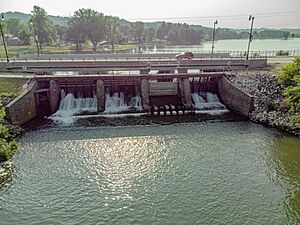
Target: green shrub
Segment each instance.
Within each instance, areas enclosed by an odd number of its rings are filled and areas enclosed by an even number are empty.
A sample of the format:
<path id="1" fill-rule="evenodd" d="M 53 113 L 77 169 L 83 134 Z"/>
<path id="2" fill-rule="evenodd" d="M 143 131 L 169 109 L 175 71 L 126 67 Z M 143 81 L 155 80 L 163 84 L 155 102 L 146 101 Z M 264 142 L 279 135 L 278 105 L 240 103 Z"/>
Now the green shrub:
<path id="1" fill-rule="evenodd" d="M 284 96 L 285 96 L 290 107 L 290 111 L 295 112 L 299 112 L 300 110 L 300 57 L 296 57 L 292 63 L 290 63 L 284 67 L 283 68 L 281 74 L 280 72 L 279 80 L 282 85 L 283 85 L 284 89 Z"/>
<path id="2" fill-rule="evenodd" d="M 8 160 L 12 158 L 13 154 L 17 147 L 17 142 L 14 140 L 7 142 L 7 140 L 3 139 L 0 138 L 0 162 Z"/>
<path id="3" fill-rule="evenodd" d="M 286 87 L 284 91 L 284 94 L 287 99 L 288 103 L 291 107 L 291 111 L 295 112 L 296 111 L 300 111 L 300 76 L 293 78 L 293 80 L 297 82 L 292 86 Z"/>
<path id="4" fill-rule="evenodd" d="M 284 87 L 293 86 L 294 86 L 296 82 L 294 78 L 300 76 L 300 57 L 296 57 L 293 62 L 288 64 L 282 68 L 282 72 L 280 73 L 279 80 Z"/>
<path id="5" fill-rule="evenodd" d="M 277 52 L 276 51 L 276 56 L 287 56 L 290 54 L 288 53 L 290 52 L 281 50 Z"/>
<path id="6" fill-rule="evenodd" d="M 11 159 L 12 156 L 14 152 L 17 147 L 17 144 L 15 140 L 12 140 L 11 135 L 9 130 L 5 124 L 5 119 L 4 121 L 5 113 L 4 108 L 0 106 L 0 162 L 5 161 Z"/>

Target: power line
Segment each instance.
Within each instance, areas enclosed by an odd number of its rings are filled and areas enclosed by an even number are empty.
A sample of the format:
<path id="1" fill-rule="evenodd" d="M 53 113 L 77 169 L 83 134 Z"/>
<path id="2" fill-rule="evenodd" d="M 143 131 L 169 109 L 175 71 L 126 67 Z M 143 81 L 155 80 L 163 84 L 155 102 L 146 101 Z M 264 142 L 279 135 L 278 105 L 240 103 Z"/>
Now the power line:
<path id="1" fill-rule="evenodd" d="M 242 18 L 247 17 L 250 15 L 248 14 L 239 14 L 235 15 L 226 15 L 216 16 L 218 15 L 210 16 L 202 16 L 184 17 L 168 17 L 144 18 L 132 18 L 129 20 L 145 20 L 143 21 L 150 20 L 178 20 L 185 19 L 189 20 L 194 19 L 213 19 L 217 18 L 221 19 L 228 18 Z M 268 12 L 262 13 L 264 12 L 256 13 L 251 13 L 257 16 L 263 17 L 267 17 L 284 16 L 286 14 L 290 15 L 293 14 L 299 14 L 300 12 L 300 10 L 294 10 L 296 11 L 291 11 L 273 12 Z"/>
<path id="2" fill-rule="evenodd" d="M 245 16 L 241 17 L 223 18 L 220 19 L 219 17 L 214 17 L 216 18 L 223 21 L 243 21 L 245 20 Z M 211 22 L 212 19 L 203 19 L 197 18 L 199 19 L 194 18 L 196 19 L 187 19 L 183 21 L 186 22 Z M 271 16 L 259 16 L 259 18 L 274 18 Z M 290 15 L 280 15 L 283 16 L 292 16 Z M 180 22 L 180 20 L 179 20 L 175 22 Z M 299 25 L 300 27 L 300 23 L 298 23 Z M 295 16 L 294 14 L 293 16 Z"/>

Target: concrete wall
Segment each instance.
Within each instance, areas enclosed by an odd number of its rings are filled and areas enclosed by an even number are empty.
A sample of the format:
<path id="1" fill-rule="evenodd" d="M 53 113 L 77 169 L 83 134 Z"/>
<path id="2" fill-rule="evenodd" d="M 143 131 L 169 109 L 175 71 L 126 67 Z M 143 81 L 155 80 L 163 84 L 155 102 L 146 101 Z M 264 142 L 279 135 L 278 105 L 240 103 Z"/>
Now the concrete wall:
<path id="1" fill-rule="evenodd" d="M 143 110 L 147 112 L 150 111 L 150 101 L 149 97 L 150 89 L 150 84 L 148 79 L 143 79 L 141 82 L 141 97 Z"/>
<path id="2" fill-rule="evenodd" d="M 177 83 L 173 82 L 152 82 L 154 83 L 150 83 L 150 87 L 149 96 L 165 96 L 174 95 L 178 95 L 178 88 Z"/>
<path id="3" fill-rule="evenodd" d="M 263 68 L 267 66 L 267 59 L 252 59 L 254 60 L 249 60 L 249 67 L 247 68 L 251 69 L 254 69 Z"/>
<path id="4" fill-rule="evenodd" d="M 99 112 L 103 112 L 105 109 L 105 90 L 104 81 L 99 79 L 98 81 L 97 79 L 96 85 L 97 101 L 98 107 L 97 111 Z"/>
<path id="5" fill-rule="evenodd" d="M 58 110 L 60 101 L 60 89 L 57 81 L 53 80 L 50 80 L 49 85 L 49 91 L 50 93 L 49 98 L 50 108 L 51 114 L 55 113 Z"/>
<path id="6" fill-rule="evenodd" d="M 27 88 L 16 98 L 11 102 L 5 108 L 8 119 L 12 124 L 17 125 L 21 125 L 29 121 L 34 118 L 37 114 L 35 97 L 34 92 L 35 91 L 37 87 L 37 83 L 35 81 L 31 81 L 33 82 L 29 83 Z"/>
<path id="7" fill-rule="evenodd" d="M 222 77 L 218 82 L 218 87 L 220 96 L 225 105 L 232 111 L 244 116 L 248 117 L 250 112 L 253 108 L 254 102 L 254 97 L 247 93 L 246 93 L 229 81 L 226 77 Z"/>
<path id="8" fill-rule="evenodd" d="M 190 78 L 181 78 L 183 79 L 178 79 L 178 86 L 180 94 L 182 104 L 188 109 L 192 108 L 192 104 L 191 89 L 191 85 L 189 79 Z"/>

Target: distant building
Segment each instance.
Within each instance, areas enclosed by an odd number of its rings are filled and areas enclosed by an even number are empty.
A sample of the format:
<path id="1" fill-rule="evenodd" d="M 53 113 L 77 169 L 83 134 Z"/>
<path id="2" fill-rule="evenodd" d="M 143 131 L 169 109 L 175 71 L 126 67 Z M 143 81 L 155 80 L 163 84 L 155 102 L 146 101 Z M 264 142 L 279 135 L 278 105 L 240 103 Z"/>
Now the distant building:
<path id="1" fill-rule="evenodd" d="M 5 37 L 6 44 L 9 46 L 21 46 L 22 44 L 21 40 L 17 37 L 15 37 L 11 34 L 6 34 Z"/>

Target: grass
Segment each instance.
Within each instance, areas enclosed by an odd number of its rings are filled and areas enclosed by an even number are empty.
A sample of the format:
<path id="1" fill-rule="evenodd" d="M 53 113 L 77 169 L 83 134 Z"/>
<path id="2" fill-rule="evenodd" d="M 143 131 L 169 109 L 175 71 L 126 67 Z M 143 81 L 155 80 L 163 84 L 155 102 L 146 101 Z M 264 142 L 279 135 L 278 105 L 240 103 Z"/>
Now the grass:
<path id="1" fill-rule="evenodd" d="M 16 95 L 17 94 L 19 89 L 26 83 L 27 79 L 21 78 L 13 78 L 1 77 L 2 74 L 0 74 L 0 94 L 7 94 L 11 95 L 12 94 Z"/>
<path id="2" fill-rule="evenodd" d="M 15 58 L 20 56 L 20 54 L 36 54 L 37 50 L 35 45 L 32 45 L 28 46 L 7 46 L 7 50 L 9 58 Z M 62 45 L 58 46 L 45 46 L 41 49 L 42 53 L 73 53 L 77 52 L 75 46 L 71 45 Z M 136 48 L 136 44 L 123 44 L 121 45 L 115 45 L 115 50 L 116 52 L 120 51 L 121 52 L 135 48 Z M 79 52 L 90 53 L 92 53 L 92 46 L 86 43 L 80 48 Z M 96 51 L 99 52 L 108 52 L 111 50 L 111 46 L 108 46 L 104 49 L 102 46 L 101 48 L 98 44 Z M 6 58 L 5 52 L 3 46 L 0 46 L 0 58 Z"/>
<path id="3" fill-rule="evenodd" d="M 268 67 L 272 73 L 273 74 L 279 74 L 284 66 L 287 64 L 285 63 L 270 63 L 269 62 Z"/>

